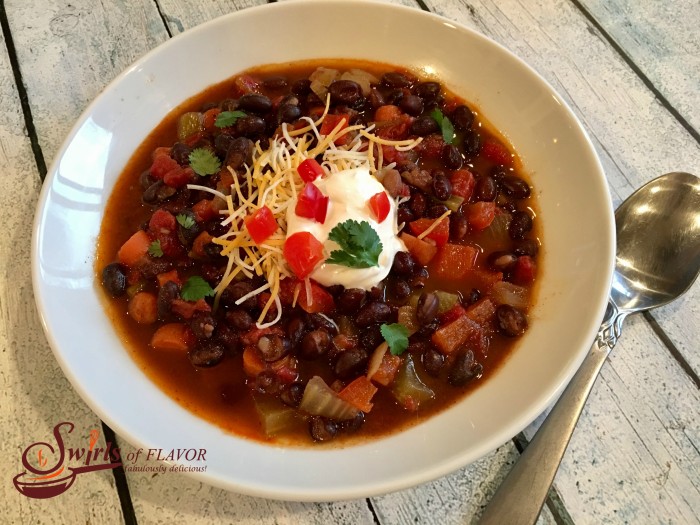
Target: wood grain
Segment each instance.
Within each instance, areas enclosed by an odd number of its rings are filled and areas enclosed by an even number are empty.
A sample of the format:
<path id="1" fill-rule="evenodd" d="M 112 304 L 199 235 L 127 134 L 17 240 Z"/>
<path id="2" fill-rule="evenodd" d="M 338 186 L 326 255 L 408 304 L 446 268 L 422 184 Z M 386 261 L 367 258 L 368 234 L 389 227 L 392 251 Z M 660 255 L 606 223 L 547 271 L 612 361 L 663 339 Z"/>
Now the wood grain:
<path id="1" fill-rule="evenodd" d="M 44 337 L 33 299 L 30 270 L 31 217 L 38 198 L 39 178 L 31 149 L 4 39 L 0 39 L 0 105 L 3 117 L 0 121 L 0 171 L 4 183 L 0 196 L 4 233 L 0 238 L 0 464 L 4 482 L 0 484 L 0 521 L 4 523 L 98 523 L 117 522 L 121 520 L 121 510 L 111 471 L 104 471 L 79 478 L 70 489 L 57 500 L 38 500 L 25 497 L 15 489 L 11 478 L 24 471 L 21 460 L 23 452 L 30 444 L 41 441 L 52 441 L 53 426 L 62 421 L 72 421 L 76 428 L 65 440 L 69 446 L 86 446 L 90 429 L 100 428 L 99 420 L 78 397 L 63 375 Z M 98 446 L 105 446 L 102 437 Z"/>

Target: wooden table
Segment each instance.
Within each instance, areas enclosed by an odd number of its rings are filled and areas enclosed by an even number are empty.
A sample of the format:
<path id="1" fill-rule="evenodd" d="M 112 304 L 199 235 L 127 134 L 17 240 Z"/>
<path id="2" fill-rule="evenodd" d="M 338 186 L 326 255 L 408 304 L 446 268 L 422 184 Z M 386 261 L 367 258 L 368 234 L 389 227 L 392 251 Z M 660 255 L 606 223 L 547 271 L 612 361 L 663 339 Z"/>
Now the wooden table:
<path id="1" fill-rule="evenodd" d="M 93 98 L 129 64 L 170 37 L 217 16 L 259 4 L 265 0 L 55 0 L 0 0 L 2 43 L 0 50 L 0 175 L 5 186 L 0 196 L 4 233 L 0 238 L 0 459 L 4 480 L 0 485 L 0 521 L 4 523 L 408 523 L 473 523 L 541 421 L 477 462 L 436 482 L 381 497 L 329 504 L 303 504 L 263 500 L 222 491 L 177 474 L 158 475 L 104 471 L 78 479 L 69 492 L 49 500 L 32 500 L 18 494 L 10 478 L 21 471 L 20 454 L 29 443 L 49 438 L 54 424 L 67 419 L 82 433 L 101 424 L 64 378 L 46 342 L 33 301 L 29 265 L 32 216 L 46 168 L 75 120 Z M 438 13 L 487 35 L 512 50 L 542 74 L 569 103 L 590 134 L 607 173 L 611 194 L 616 205 L 637 187 L 665 171 L 681 170 L 700 173 L 700 7 L 697 0 L 503 0 L 499 1 L 401 0 L 406 5 Z M 700 523 L 700 353 L 700 286 L 696 284 L 691 293 L 672 305 L 628 321 L 622 338 L 596 385 L 541 516 L 541 523 L 672 523 Z"/>

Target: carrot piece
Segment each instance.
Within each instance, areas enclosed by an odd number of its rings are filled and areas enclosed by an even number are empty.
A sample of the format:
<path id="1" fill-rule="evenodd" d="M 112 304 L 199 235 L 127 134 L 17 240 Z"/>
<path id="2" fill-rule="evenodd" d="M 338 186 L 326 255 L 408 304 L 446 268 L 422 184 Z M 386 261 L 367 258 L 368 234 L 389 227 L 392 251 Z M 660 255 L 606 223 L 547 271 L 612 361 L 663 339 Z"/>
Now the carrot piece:
<path id="1" fill-rule="evenodd" d="M 243 353 L 243 370 L 248 377 L 254 378 L 263 371 L 266 369 L 266 365 L 256 348 L 252 346 L 246 346 Z"/>
<path id="2" fill-rule="evenodd" d="M 193 335 L 190 330 L 185 324 L 179 323 L 170 323 L 159 327 L 153 335 L 150 343 L 153 348 L 157 350 L 163 350 L 185 352 L 189 350 L 193 345 Z"/>
<path id="3" fill-rule="evenodd" d="M 378 108 L 375 113 L 374 118 L 376 122 L 390 121 L 398 119 L 404 114 L 400 109 L 400 108 L 394 105 L 383 105 Z"/>
<path id="4" fill-rule="evenodd" d="M 339 392 L 339 397 L 366 413 L 371 411 L 373 404 L 371 400 L 378 390 L 365 375 L 361 375 L 354 380 Z"/>
<path id="5" fill-rule="evenodd" d="M 433 333 L 431 340 L 435 345 L 443 354 L 447 355 L 453 352 L 466 342 L 470 335 L 478 326 L 475 322 L 465 316 L 461 316 L 448 324 L 442 326 Z"/>
<path id="6" fill-rule="evenodd" d="M 193 243 L 192 249 L 192 253 L 195 257 L 200 258 L 206 258 L 206 254 L 204 250 L 205 245 L 211 242 L 214 237 L 206 231 L 203 231 L 196 237 Z"/>
<path id="7" fill-rule="evenodd" d="M 158 317 L 157 312 L 157 298 L 155 294 L 147 292 L 139 292 L 130 299 L 128 306 L 128 313 L 138 324 L 152 324 L 156 322 Z"/>
<path id="8" fill-rule="evenodd" d="M 135 233 L 122 245 L 117 254 L 119 262 L 130 267 L 136 265 L 147 253 L 152 240 L 145 231 L 140 230 Z"/>
<path id="9" fill-rule="evenodd" d="M 437 252 L 437 247 L 423 240 L 417 238 L 407 233 L 404 232 L 399 236 L 406 246 L 408 250 L 416 259 L 421 265 L 425 266 L 430 262 Z"/>
<path id="10" fill-rule="evenodd" d="M 484 298 L 469 306 L 466 311 L 466 315 L 472 320 L 482 326 L 488 326 L 488 323 L 495 317 L 496 308 L 493 302 L 488 298 Z"/>
<path id="11" fill-rule="evenodd" d="M 450 222 L 448 217 L 444 217 L 426 237 L 433 240 L 438 247 L 440 247 L 446 244 L 449 238 Z M 432 225 L 437 219 L 422 218 L 411 222 L 408 225 L 414 235 L 419 236 Z"/>
<path id="12" fill-rule="evenodd" d="M 441 247 L 432 262 L 432 269 L 435 276 L 453 281 L 458 281 L 464 279 L 473 267 L 477 257 L 478 251 L 475 247 L 448 243 Z"/>
<path id="13" fill-rule="evenodd" d="M 205 130 L 210 130 L 214 128 L 215 123 L 216 119 L 221 111 L 221 109 L 217 108 L 213 108 L 206 111 L 203 115 L 202 124 Z"/>
<path id="14" fill-rule="evenodd" d="M 378 370 L 374 373 L 370 379 L 387 387 L 393 381 L 401 365 L 402 361 L 400 357 L 389 352 L 386 352 L 383 357 Z"/>
<path id="15" fill-rule="evenodd" d="M 483 293 L 488 293 L 495 283 L 503 280 L 503 273 L 480 269 L 473 269 L 470 274 L 470 275 L 475 287 Z"/>
<path id="16" fill-rule="evenodd" d="M 166 282 L 171 281 L 179 285 L 183 284 L 182 283 L 179 277 L 177 270 L 175 269 L 168 272 L 161 273 L 156 276 L 160 287 L 162 287 Z"/>

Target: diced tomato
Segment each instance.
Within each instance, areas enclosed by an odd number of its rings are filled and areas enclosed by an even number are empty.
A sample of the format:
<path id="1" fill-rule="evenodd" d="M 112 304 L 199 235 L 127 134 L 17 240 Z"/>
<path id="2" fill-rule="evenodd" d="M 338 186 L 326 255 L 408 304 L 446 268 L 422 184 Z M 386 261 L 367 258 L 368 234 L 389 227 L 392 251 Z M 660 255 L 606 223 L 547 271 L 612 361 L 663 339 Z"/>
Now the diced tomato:
<path id="1" fill-rule="evenodd" d="M 198 222 L 203 222 L 212 219 L 218 215 L 218 211 L 213 205 L 213 199 L 203 199 L 193 205 L 192 210 L 195 216 L 195 220 Z"/>
<path id="2" fill-rule="evenodd" d="M 221 108 L 212 108 L 203 113 L 202 125 L 206 131 L 212 130 L 215 126 L 216 119 L 221 112 Z"/>
<path id="3" fill-rule="evenodd" d="M 174 188 L 179 188 L 184 186 L 194 180 L 194 172 L 190 167 L 184 168 L 179 166 L 165 174 L 162 181 L 167 185 Z"/>
<path id="4" fill-rule="evenodd" d="M 417 154 L 413 150 L 405 151 L 398 151 L 394 146 L 386 145 L 381 145 L 383 155 L 384 165 L 391 163 L 395 163 L 400 164 L 408 161 L 413 162 L 417 160 Z M 407 192 L 398 196 L 409 196 L 411 192 Z"/>
<path id="5" fill-rule="evenodd" d="M 508 165 L 512 164 L 513 158 L 507 147 L 500 143 L 493 141 L 486 141 L 481 148 L 481 155 L 482 155 L 493 162 L 500 165 Z"/>
<path id="6" fill-rule="evenodd" d="M 442 219 L 432 231 L 426 236 L 424 238 L 432 239 L 438 247 L 440 247 L 446 244 L 449 238 L 449 218 L 446 217 Z M 411 230 L 417 237 L 430 227 L 432 226 L 436 219 L 422 218 L 409 223 L 409 227 Z"/>
<path id="7" fill-rule="evenodd" d="M 503 275 L 501 272 L 497 272 L 481 269 L 475 269 L 471 272 L 470 277 L 474 283 L 475 287 L 483 293 L 488 293 L 495 283 L 503 280 Z"/>
<path id="8" fill-rule="evenodd" d="M 117 257 L 120 263 L 130 267 L 136 265 L 148 252 L 151 241 L 151 239 L 145 231 L 140 230 L 135 233 L 122 245 L 117 254 Z"/>
<path id="9" fill-rule="evenodd" d="M 394 379 L 401 365 L 402 361 L 401 357 L 394 355 L 387 351 L 382 358 L 380 365 L 376 372 L 372 375 L 371 380 L 388 387 Z"/>
<path id="10" fill-rule="evenodd" d="M 496 308 L 492 300 L 486 297 L 469 306 L 466 310 L 466 315 L 475 322 L 484 327 L 488 326 L 494 317 L 496 310 Z"/>
<path id="11" fill-rule="evenodd" d="M 288 237 L 284 243 L 283 252 L 285 258 L 288 264 L 296 276 L 302 279 L 309 275 L 318 263 L 323 260 L 323 244 L 319 241 L 310 232 L 298 232 Z"/>
<path id="12" fill-rule="evenodd" d="M 452 194 L 458 196 L 463 197 L 465 201 L 469 200 L 473 192 L 475 185 L 475 178 L 469 170 L 464 169 L 453 171 L 450 177 L 450 181 L 452 186 Z"/>
<path id="13" fill-rule="evenodd" d="M 301 308 L 308 313 L 319 313 L 329 314 L 333 312 L 335 308 L 335 303 L 332 295 L 323 288 L 311 280 L 311 298 L 307 297 L 306 286 L 302 283 L 298 299 L 298 303 Z"/>
<path id="14" fill-rule="evenodd" d="M 476 231 L 480 231 L 488 227 L 494 221 L 496 210 L 496 206 L 495 202 L 477 202 L 467 206 L 466 211 L 467 219 L 470 226 Z"/>
<path id="15" fill-rule="evenodd" d="M 196 340 L 191 330 L 187 325 L 180 323 L 170 323 L 159 327 L 153 335 L 150 344 L 155 350 L 162 350 L 175 351 L 185 353 L 193 347 Z"/>
<path id="16" fill-rule="evenodd" d="M 348 115 L 343 115 L 327 114 L 322 123 L 319 132 L 322 135 L 329 135 L 336 127 L 340 125 L 339 131 L 341 131 L 348 127 L 349 119 Z M 351 140 L 350 133 L 347 133 L 333 140 L 334 144 L 341 146 L 341 145 L 345 145 Z"/>
<path id="17" fill-rule="evenodd" d="M 457 303 L 449 310 L 439 316 L 440 324 L 445 325 L 450 323 L 460 317 L 467 314 L 465 310 L 461 304 Z"/>
<path id="18" fill-rule="evenodd" d="M 195 239 L 192 246 L 192 255 L 198 258 L 206 258 L 206 253 L 203 248 L 213 240 L 213 236 L 206 231 L 202 231 Z"/>
<path id="19" fill-rule="evenodd" d="M 252 346 L 246 346 L 242 355 L 244 373 L 251 378 L 257 377 L 266 368 L 266 364 L 257 348 L 251 345 Z"/>
<path id="20" fill-rule="evenodd" d="M 512 271 L 512 282 L 519 285 L 524 285 L 534 282 L 536 271 L 536 266 L 533 259 L 529 256 L 519 256 Z"/>
<path id="21" fill-rule="evenodd" d="M 309 158 L 300 163 L 297 168 L 297 172 L 304 182 L 313 182 L 316 178 L 321 177 L 326 173 L 323 168 L 315 159 Z"/>
<path id="22" fill-rule="evenodd" d="M 251 237 L 256 244 L 261 244 L 277 231 L 278 225 L 270 209 L 266 206 L 263 206 L 244 218 L 245 225 Z"/>
<path id="23" fill-rule="evenodd" d="M 424 137 L 422 141 L 415 149 L 418 150 L 423 158 L 427 158 L 436 159 L 441 157 L 444 148 L 446 144 L 441 134 L 434 133 Z"/>
<path id="24" fill-rule="evenodd" d="M 263 328 L 258 328 L 254 326 L 248 330 L 248 331 L 241 335 L 241 342 L 245 345 L 257 345 L 260 338 L 264 335 L 284 335 L 283 329 L 279 326 L 275 325 L 275 326 Z"/>
<path id="25" fill-rule="evenodd" d="M 372 398 L 378 390 L 365 375 L 360 375 L 338 393 L 339 397 L 343 399 L 362 411 L 366 413 L 370 412 L 373 406 Z"/>
<path id="26" fill-rule="evenodd" d="M 153 234 L 157 236 L 160 234 L 169 234 L 176 230 L 176 219 L 169 211 L 162 209 L 158 209 L 153 214 L 149 222 L 149 229 Z"/>
<path id="27" fill-rule="evenodd" d="M 295 210 L 296 216 L 312 219 L 322 224 L 325 222 L 328 207 L 329 197 L 324 195 L 311 181 L 305 184 L 303 191 L 299 194 Z"/>
<path id="28" fill-rule="evenodd" d="M 464 279 L 469 273 L 474 266 L 478 253 L 477 247 L 447 243 L 439 249 L 437 255 L 433 260 L 431 266 L 433 274 L 441 278 L 455 282 Z"/>
<path id="29" fill-rule="evenodd" d="M 390 204 L 389 199 L 385 191 L 381 191 L 370 198 L 368 203 L 371 210 L 378 223 L 382 223 L 388 215 L 391 207 Z"/>
<path id="30" fill-rule="evenodd" d="M 404 114 L 399 118 L 395 120 L 387 122 L 382 125 L 377 127 L 375 132 L 378 137 L 389 140 L 402 140 L 407 138 L 414 118 Z"/>
<path id="31" fill-rule="evenodd" d="M 292 278 L 285 278 L 280 281 L 280 286 L 279 295 L 280 301 L 283 306 L 290 306 L 293 302 L 295 291 L 297 286 L 301 286 L 300 282 L 296 279 Z"/>
<path id="32" fill-rule="evenodd" d="M 428 264 L 437 253 L 437 246 L 406 233 L 402 231 L 400 237 L 413 257 L 423 266 L 427 266 Z"/>
<path id="33" fill-rule="evenodd" d="M 160 287 L 162 287 L 166 282 L 171 281 L 179 285 L 182 284 L 176 269 L 174 269 L 168 272 L 161 273 L 156 276 Z"/>
<path id="34" fill-rule="evenodd" d="M 161 154 L 154 157 L 153 162 L 151 166 L 149 171 L 152 176 L 157 179 L 163 179 L 166 174 L 171 171 L 175 169 L 180 168 L 179 164 L 173 159 L 169 155 Z"/>
<path id="35" fill-rule="evenodd" d="M 250 93 L 259 92 L 260 88 L 260 82 L 251 76 L 249 75 L 240 75 L 234 79 L 234 84 L 238 89 L 241 95 Z"/>
<path id="36" fill-rule="evenodd" d="M 473 321 L 465 316 L 460 316 L 455 320 L 445 325 L 439 327 L 431 336 L 431 340 L 438 350 L 444 354 L 449 355 L 461 346 L 472 336 L 474 332 L 479 330 L 479 326 Z"/>
<path id="37" fill-rule="evenodd" d="M 196 312 L 211 312 L 211 308 L 207 302 L 203 299 L 200 299 L 196 301 L 185 301 L 181 299 L 174 299 L 172 302 L 172 311 L 184 319 L 191 319 Z"/>
<path id="38" fill-rule="evenodd" d="M 185 138 L 183 142 L 187 145 L 191 147 L 193 147 L 198 143 L 200 142 L 204 135 L 202 132 L 196 132 Z"/>

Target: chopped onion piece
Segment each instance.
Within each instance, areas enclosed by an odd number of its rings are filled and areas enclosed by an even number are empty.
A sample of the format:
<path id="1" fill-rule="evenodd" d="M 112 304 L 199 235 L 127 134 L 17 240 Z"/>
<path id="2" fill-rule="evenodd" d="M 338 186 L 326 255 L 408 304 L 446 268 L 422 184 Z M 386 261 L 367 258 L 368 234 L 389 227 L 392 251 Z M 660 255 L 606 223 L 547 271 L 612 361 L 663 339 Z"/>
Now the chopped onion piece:
<path id="1" fill-rule="evenodd" d="M 499 281 L 494 284 L 491 290 L 490 295 L 494 302 L 500 305 L 505 304 L 512 306 L 519 309 L 527 308 L 529 304 L 527 288 L 505 281 Z"/>
<path id="2" fill-rule="evenodd" d="M 347 420 L 352 419 L 358 414 L 359 410 L 351 404 L 339 397 L 337 393 L 333 390 L 318 376 L 314 376 L 308 382 L 303 395 L 299 408 L 304 411 L 312 415 L 323 416 L 335 420 Z"/>
<path id="3" fill-rule="evenodd" d="M 435 392 L 422 382 L 417 373 L 412 358 L 408 353 L 392 385 L 392 393 L 401 404 L 406 408 L 415 410 L 422 403 L 434 398 Z"/>
<path id="4" fill-rule="evenodd" d="M 379 369 L 381 365 L 384 356 L 389 348 L 387 343 L 383 341 L 374 351 L 369 361 L 368 366 L 367 378 L 370 380 Z"/>

